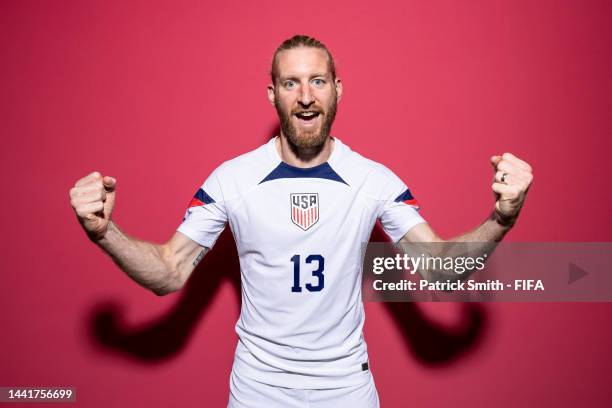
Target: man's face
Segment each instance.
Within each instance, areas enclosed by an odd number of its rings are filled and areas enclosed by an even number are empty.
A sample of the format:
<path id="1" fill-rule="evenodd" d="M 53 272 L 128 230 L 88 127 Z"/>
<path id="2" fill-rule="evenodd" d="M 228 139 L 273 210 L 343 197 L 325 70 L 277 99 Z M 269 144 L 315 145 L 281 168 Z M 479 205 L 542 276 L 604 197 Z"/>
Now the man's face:
<path id="1" fill-rule="evenodd" d="M 277 72 L 276 83 L 268 88 L 268 96 L 278 112 L 282 132 L 295 147 L 309 149 L 322 147 L 328 136 L 335 117 L 337 102 L 340 98 L 342 90 L 341 83 L 338 79 L 334 80 L 330 72 L 326 53 L 322 49 L 307 47 L 300 47 L 280 52 L 277 56 Z"/>

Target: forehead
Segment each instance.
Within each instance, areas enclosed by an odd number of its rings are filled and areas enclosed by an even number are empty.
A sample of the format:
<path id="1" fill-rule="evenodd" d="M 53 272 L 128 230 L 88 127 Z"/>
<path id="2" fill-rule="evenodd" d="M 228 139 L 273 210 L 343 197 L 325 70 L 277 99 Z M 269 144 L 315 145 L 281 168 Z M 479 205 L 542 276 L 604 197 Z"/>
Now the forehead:
<path id="1" fill-rule="evenodd" d="M 278 75 L 281 77 L 294 76 L 308 76 L 314 73 L 325 74 L 329 73 L 329 67 L 327 53 L 322 49 L 310 47 L 298 47 L 282 51 L 278 53 L 276 62 Z"/>

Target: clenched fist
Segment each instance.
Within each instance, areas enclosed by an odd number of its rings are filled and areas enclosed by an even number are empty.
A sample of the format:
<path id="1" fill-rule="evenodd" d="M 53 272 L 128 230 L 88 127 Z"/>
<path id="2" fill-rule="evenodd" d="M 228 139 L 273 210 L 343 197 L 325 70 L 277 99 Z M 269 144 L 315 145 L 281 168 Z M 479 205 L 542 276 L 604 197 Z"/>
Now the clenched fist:
<path id="1" fill-rule="evenodd" d="M 522 160 L 509 153 L 505 153 L 501 156 L 495 156 L 491 157 L 491 162 L 495 170 L 495 174 L 492 189 L 496 197 L 495 212 L 498 222 L 505 225 L 510 225 L 514 224 L 525 199 L 527 193 L 533 179 L 531 166 Z"/>
<path id="2" fill-rule="evenodd" d="M 90 239 L 96 241 L 104 237 L 106 233 L 115 201 L 115 190 L 116 180 L 108 176 L 103 176 L 98 172 L 94 172 L 77 181 L 74 186 L 70 191 L 71 204 L 76 214 L 79 221 L 85 230 Z"/>

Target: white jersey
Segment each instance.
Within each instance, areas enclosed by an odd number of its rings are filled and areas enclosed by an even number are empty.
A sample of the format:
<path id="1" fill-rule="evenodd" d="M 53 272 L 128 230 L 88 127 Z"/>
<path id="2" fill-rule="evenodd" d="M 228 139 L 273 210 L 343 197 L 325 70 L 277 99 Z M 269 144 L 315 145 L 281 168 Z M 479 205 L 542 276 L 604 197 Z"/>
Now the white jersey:
<path id="1" fill-rule="evenodd" d="M 233 369 L 238 373 L 267 384 L 291 388 L 314 389 L 342 387 L 363 384 L 369 375 L 367 349 L 363 336 L 364 312 L 361 296 L 362 245 L 367 242 L 377 218 L 392 241 L 399 241 L 411 227 L 424 221 L 417 211 L 418 207 L 405 184 L 387 168 L 356 153 L 336 138 L 329 161 L 312 168 L 297 168 L 282 162 L 275 146 L 275 139 L 255 150 L 224 163 L 215 170 L 197 192 L 178 230 L 204 247 L 212 247 L 228 222 L 234 236 L 240 260 L 242 287 L 241 313 L 235 328 L 239 338 Z"/>

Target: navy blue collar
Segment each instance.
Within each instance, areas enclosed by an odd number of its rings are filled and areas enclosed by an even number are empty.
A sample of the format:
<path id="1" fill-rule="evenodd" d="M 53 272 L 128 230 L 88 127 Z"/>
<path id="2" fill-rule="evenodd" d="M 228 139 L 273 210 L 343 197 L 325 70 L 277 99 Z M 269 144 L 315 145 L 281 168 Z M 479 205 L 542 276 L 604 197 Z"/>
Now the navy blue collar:
<path id="1" fill-rule="evenodd" d="M 281 163 L 258 184 L 273 180 L 287 178 L 315 178 L 326 179 L 339 182 L 348 185 L 331 167 L 328 162 L 326 162 L 316 166 L 308 168 L 301 168 L 290 165 L 284 162 L 279 162 Z"/>

